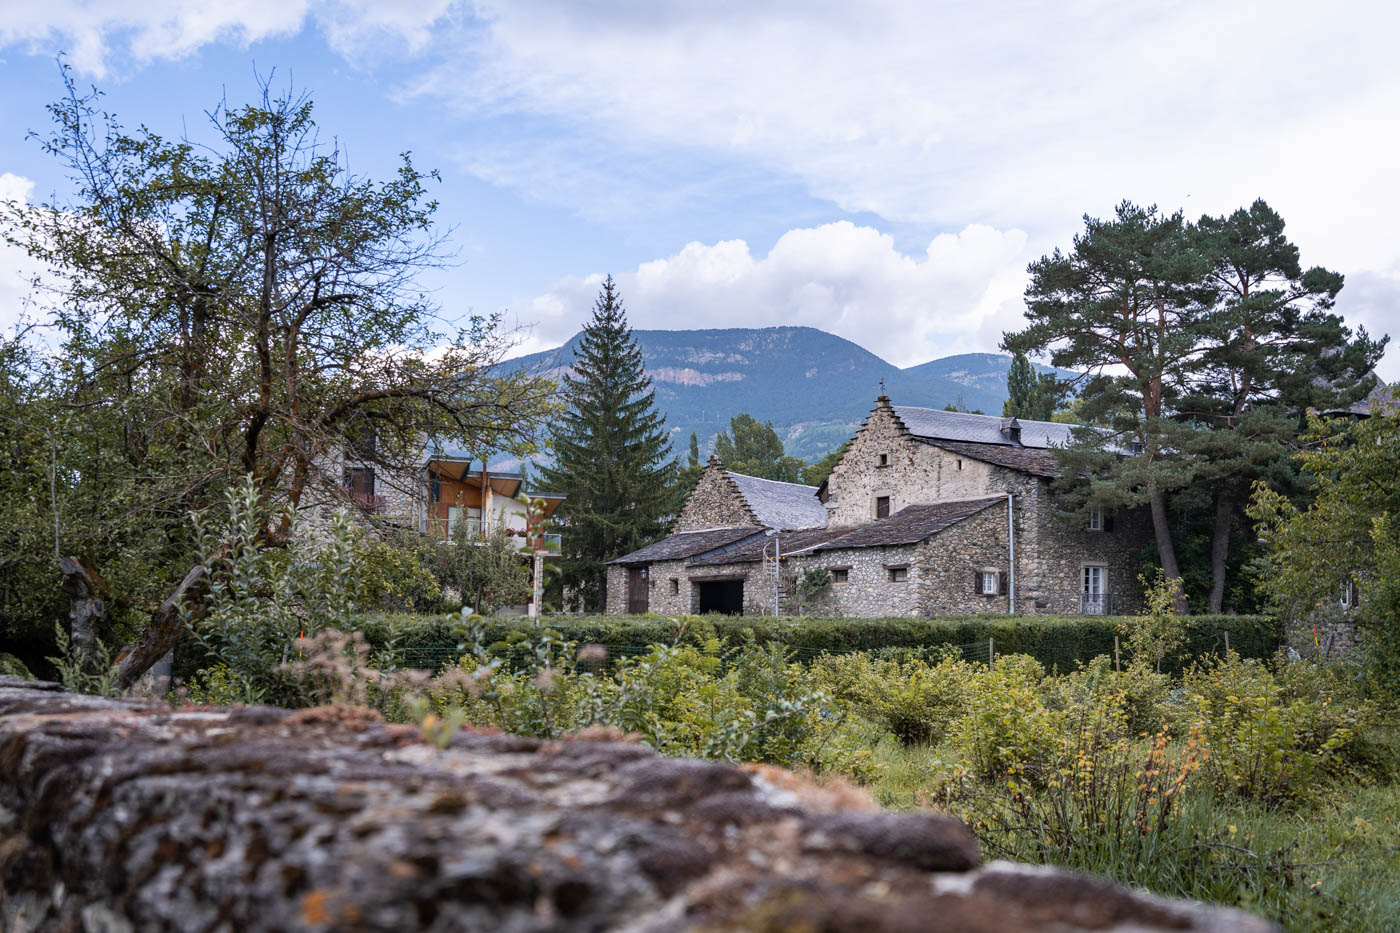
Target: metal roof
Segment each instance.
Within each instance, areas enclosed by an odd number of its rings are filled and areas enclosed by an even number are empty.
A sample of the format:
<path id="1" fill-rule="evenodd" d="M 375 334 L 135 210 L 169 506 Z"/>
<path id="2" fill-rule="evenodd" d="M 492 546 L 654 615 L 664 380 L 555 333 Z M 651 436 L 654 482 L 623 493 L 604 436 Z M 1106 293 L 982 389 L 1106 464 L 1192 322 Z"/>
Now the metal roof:
<path id="1" fill-rule="evenodd" d="M 1006 418 L 909 406 L 892 406 L 895 414 L 908 430 L 916 437 L 1006 446 L 1016 446 L 1008 429 L 1012 422 L 1020 428 L 1020 446 L 1035 448 L 1047 448 L 1068 445 L 1073 425 L 1050 422 Z"/>
<path id="2" fill-rule="evenodd" d="M 727 471 L 728 478 L 733 481 L 758 522 L 767 527 L 780 530 L 825 527 L 827 520 L 827 508 L 817 497 L 817 487 L 765 479 Z"/>

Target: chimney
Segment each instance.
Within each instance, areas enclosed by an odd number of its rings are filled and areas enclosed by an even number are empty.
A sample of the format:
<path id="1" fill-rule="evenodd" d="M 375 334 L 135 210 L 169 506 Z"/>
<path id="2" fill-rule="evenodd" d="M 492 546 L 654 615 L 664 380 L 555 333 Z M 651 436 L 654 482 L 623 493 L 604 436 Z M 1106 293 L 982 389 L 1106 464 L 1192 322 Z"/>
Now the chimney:
<path id="1" fill-rule="evenodd" d="M 1018 421 L 1014 416 L 1010 418 L 1003 419 L 1001 425 L 1001 432 L 1014 444 L 1021 445 L 1021 427 Z"/>

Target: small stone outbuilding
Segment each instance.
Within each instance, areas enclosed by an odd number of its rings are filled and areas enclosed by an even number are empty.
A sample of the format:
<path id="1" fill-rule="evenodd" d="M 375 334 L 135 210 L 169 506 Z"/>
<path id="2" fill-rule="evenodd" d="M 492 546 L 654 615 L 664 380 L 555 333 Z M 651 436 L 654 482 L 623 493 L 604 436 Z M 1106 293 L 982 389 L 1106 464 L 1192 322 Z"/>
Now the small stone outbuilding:
<path id="1" fill-rule="evenodd" d="M 1060 474 L 1055 448 L 1067 444 L 1073 426 L 894 405 L 883 394 L 825 483 L 819 488 L 756 478 L 728 471 L 713 456 L 668 538 L 613 561 L 608 574 L 608 612 L 784 614 L 793 610 L 794 583 L 808 570 L 825 570 L 831 585 L 802 611 L 854 616 L 923 616 L 985 612 L 1026 614 L 1133 612 L 1141 605 L 1136 583 L 1137 555 L 1149 541 L 1147 517 L 1137 510 L 1095 511 L 1084 522 L 1069 522 L 1055 511 L 1051 482 Z"/>

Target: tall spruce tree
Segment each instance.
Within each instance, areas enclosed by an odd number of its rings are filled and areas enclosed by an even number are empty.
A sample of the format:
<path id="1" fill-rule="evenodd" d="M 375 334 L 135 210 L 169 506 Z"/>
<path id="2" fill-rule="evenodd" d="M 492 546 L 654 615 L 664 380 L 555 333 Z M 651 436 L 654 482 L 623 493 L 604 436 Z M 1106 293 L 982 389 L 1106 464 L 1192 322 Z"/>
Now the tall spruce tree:
<path id="1" fill-rule="evenodd" d="M 1149 506 L 1160 564 L 1168 578 L 1181 579 L 1168 510 L 1169 495 L 1194 481 L 1196 463 L 1182 455 L 1172 414 L 1199 355 L 1201 318 L 1213 302 L 1213 290 L 1206 281 L 1210 266 L 1179 212 L 1167 215 L 1124 201 L 1109 221 L 1085 217 L 1085 231 L 1075 237 L 1068 256 L 1057 250 L 1030 265 L 1031 282 L 1026 291 L 1028 328 L 1004 335 L 1003 348 L 1013 353 L 1048 354 L 1054 366 L 1083 370 L 1089 378 L 1080 393 L 1080 411 L 1092 425 L 1075 433 L 1071 449 L 1064 452 L 1063 502 L 1079 513 L 1093 507 Z M 1124 448 L 1137 449 L 1138 456 L 1121 457 Z"/>
<path id="2" fill-rule="evenodd" d="M 558 511 L 563 524 L 561 569 L 564 587 L 578 593 L 586 608 L 606 608 L 606 562 L 657 539 L 664 530 L 664 521 L 674 504 L 675 463 L 670 457 L 663 416 L 656 411 L 651 383 L 644 371 L 643 358 L 633 337 L 617 287 L 610 275 L 603 285 L 576 351 L 572 374 L 565 377 L 565 396 L 570 407 L 553 431 L 554 465 L 540 470 L 542 485 L 568 496 Z"/>

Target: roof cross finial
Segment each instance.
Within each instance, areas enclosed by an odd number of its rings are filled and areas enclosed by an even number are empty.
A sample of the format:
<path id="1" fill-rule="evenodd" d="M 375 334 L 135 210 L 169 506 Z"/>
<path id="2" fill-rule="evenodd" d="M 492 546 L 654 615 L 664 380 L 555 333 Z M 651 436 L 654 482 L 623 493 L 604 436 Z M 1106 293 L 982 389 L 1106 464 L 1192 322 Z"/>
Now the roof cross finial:
<path id="1" fill-rule="evenodd" d="M 885 396 L 886 392 L 885 381 L 883 377 L 879 379 L 880 390 L 880 394 Z"/>

